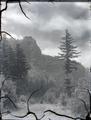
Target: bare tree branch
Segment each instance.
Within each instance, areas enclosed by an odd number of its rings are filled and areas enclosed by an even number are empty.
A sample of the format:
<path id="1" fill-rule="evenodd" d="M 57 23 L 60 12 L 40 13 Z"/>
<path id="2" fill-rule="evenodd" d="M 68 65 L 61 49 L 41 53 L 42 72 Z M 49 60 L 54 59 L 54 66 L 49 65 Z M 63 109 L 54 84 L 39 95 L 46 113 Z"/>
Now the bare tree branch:
<path id="1" fill-rule="evenodd" d="M 29 112 L 25 114 L 26 115 L 20 116 L 14 115 L 10 113 L 10 115 L 11 115 L 18 118 L 24 118 L 28 116 L 29 115 L 33 115 L 34 116 L 36 120 L 42 120 L 40 119 L 44 118 L 45 115 L 44 115 L 40 118 L 38 118 L 36 114 L 33 112 Z"/>
<path id="2" fill-rule="evenodd" d="M 84 105 L 85 109 L 87 112 L 88 113 L 89 113 L 86 103 L 83 99 L 79 98 L 78 98 Z"/>
<path id="3" fill-rule="evenodd" d="M 37 92 L 41 90 L 42 86 L 40 88 L 32 92 L 27 101 L 27 107 L 28 113 L 30 111 L 29 108 L 29 102 L 32 96 L 37 93 Z"/>
<path id="4" fill-rule="evenodd" d="M 22 116 L 18 116 L 11 113 L 10 114 L 10 115 L 18 118 L 25 118 L 25 117 L 29 115 L 27 114 L 26 114 Z"/>
<path id="5" fill-rule="evenodd" d="M 45 113 L 50 112 L 58 116 L 69 118 L 75 120 L 80 119 L 81 120 L 85 120 L 85 119 L 78 117 L 75 118 L 70 116 L 57 113 L 51 110 L 47 110 L 43 112 Z"/>
<path id="6" fill-rule="evenodd" d="M 4 98 L 9 100 L 13 105 L 16 109 L 17 107 L 11 98 L 7 95 L 3 96 L 1 96 L 0 99 L 4 99 Z"/>
<path id="7" fill-rule="evenodd" d="M 1 13 L 6 10 L 7 10 L 8 4 L 8 2 L 10 1 L 6 0 L 5 4 L 6 4 L 4 9 L 3 9 L 0 11 Z"/>
<path id="8" fill-rule="evenodd" d="M 1 31 L 1 34 L 4 34 L 2 33 L 6 34 L 11 37 L 11 38 L 15 40 L 14 36 L 13 38 L 12 35 L 5 31 Z"/>
<path id="9" fill-rule="evenodd" d="M 86 88 L 85 89 L 84 87 L 85 91 L 86 89 L 90 97 L 91 95 L 90 90 Z"/>
<path id="10" fill-rule="evenodd" d="M 21 1 L 19 0 L 18 4 L 19 2 L 19 6 L 21 10 L 25 17 L 29 19 L 30 21 L 30 19 L 26 14 L 23 9 L 21 3 Z"/>
<path id="11" fill-rule="evenodd" d="M 10 114 L 10 111 L 4 111 L 6 112 L 2 112 L 1 114 Z"/>
<path id="12" fill-rule="evenodd" d="M 43 114 L 43 116 L 38 120 L 42 120 L 45 116 L 45 114 Z"/>
<path id="13" fill-rule="evenodd" d="M 36 120 L 42 120 L 40 119 L 44 118 L 45 115 L 43 114 L 44 115 L 40 118 L 39 119 L 35 113 L 30 111 L 29 106 L 29 102 L 32 96 L 36 93 L 42 88 L 40 86 L 40 88 L 32 92 L 27 101 L 27 113 L 25 115 L 21 116 L 14 115 L 10 113 L 10 115 L 11 115 L 18 118 L 24 118 L 28 116 L 29 115 L 33 115 L 34 116 Z"/>
<path id="14" fill-rule="evenodd" d="M 90 95 L 90 90 L 86 88 L 78 88 L 79 91 L 80 89 L 80 92 L 86 92 L 87 91 L 90 97 L 91 93 Z M 86 90 L 84 91 L 81 90 Z M 80 87 L 80 86 L 79 85 L 79 87 Z"/>
<path id="15" fill-rule="evenodd" d="M 91 100 L 91 94 L 89 89 L 87 88 L 82 88 L 80 89 L 79 87 L 80 92 L 86 92 L 88 93 L 89 97 L 89 104 L 91 104 L 90 101 L 91 103 L 90 98 Z M 91 112 L 90 110 L 89 112 Z M 82 91 L 82 90 L 83 90 L 84 91 Z"/>

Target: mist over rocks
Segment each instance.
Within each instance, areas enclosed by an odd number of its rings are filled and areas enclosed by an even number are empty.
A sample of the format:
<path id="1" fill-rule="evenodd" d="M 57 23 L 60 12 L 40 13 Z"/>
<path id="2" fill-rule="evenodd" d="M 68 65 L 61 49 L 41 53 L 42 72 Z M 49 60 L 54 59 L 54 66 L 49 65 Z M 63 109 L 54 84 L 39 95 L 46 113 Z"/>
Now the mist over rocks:
<path id="1" fill-rule="evenodd" d="M 41 50 L 37 44 L 36 40 L 30 36 L 27 36 L 25 37 L 21 40 L 17 40 L 15 41 L 9 40 L 9 42 L 11 45 L 12 46 L 18 43 L 19 43 L 22 49 L 23 49 L 27 59 L 29 63 L 33 65 L 36 69 L 37 71 L 37 67 L 39 72 L 41 69 L 42 73 L 43 71 L 47 73 L 47 74 L 52 76 L 53 77 L 54 75 L 54 79 L 58 80 L 59 78 L 59 81 L 63 80 L 64 76 L 63 64 L 64 64 L 63 60 L 58 59 L 58 58 L 56 55 L 55 57 L 47 55 L 42 54 Z M 79 63 L 75 61 L 72 62 L 75 62 L 77 66 L 77 70 L 73 70 L 72 75 L 72 77 L 76 79 L 76 81 L 80 78 L 85 76 L 85 74 L 86 72 L 84 67 Z"/>
<path id="2" fill-rule="evenodd" d="M 11 39 L 8 40 L 9 44 L 14 48 L 14 46 L 18 43 L 23 50 L 28 62 L 31 65 L 31 69 L 28 71 L 27 80 L 29 83 L 27 87 L 29 90 L 30 92 L 32 89 L 36 89 L 39 88 L 42 83 L 43 87 L 43 90 L 37 95 L 36 95 L 37 97 L 43 95 L 43 96 L 48 93 L 47 90 L 50 89 L 56 89 L 56 90 L 60 95 L 60 93 L 64 87 L 64 81 L 65 77 L 64 68 L 64 61 L 57 58 L 59 57 L 55 56 L 56 57 L 51 56 L 42 54 L 41 50 L 37 44 L 36 40 L 30 36 L 26 36 L 21 40 L 15 40 L 15 41 Z M 75 61 L 73 61 L 76 65 L 77 66 L 77 70 L 73 70 L 73 71 L 70 76 L 71 80 L 71 83 L 74 88 L 78 85 L 80 79 L 86 77 L 87 73 L 85 68 L 79 63 Z M 53 90 L 48 90 L 51 91 Z"/>

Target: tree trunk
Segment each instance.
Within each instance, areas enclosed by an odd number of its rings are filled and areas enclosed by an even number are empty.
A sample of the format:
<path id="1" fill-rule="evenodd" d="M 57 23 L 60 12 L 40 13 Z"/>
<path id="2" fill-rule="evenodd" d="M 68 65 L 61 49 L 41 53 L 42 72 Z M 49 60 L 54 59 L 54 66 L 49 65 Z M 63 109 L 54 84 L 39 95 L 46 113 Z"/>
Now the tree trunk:
<path id="1" fill-rule="evenodd" d="M 90 94 L 90 115 L 91 113 L 91 92 Z"/>
<path id="2" fill-rule="evenodd" d="M 1 19 L 2 15 L 1 10 L 1 0 L 0 1 L 0 45 L 1 43 Z M 2 107 L 1 103 L 2 105 L 1 100 L 1 99 L 0 100 L 0 120 L 2 120 L 1 107 Z M 0 90 L 0 98 L 1 98 L 1 89 Z M 0 66 L 1 68 L 1 64 Z"/>
<path id="3" fill-rule="evenodd" d="M 1 10 L 1 0 L 0 1 L 0 42 L 1 40 L 1 13 L 2 15 Z"/>
<path id="4" fill-rule="evenodd" d="M 2 120 L 1 108 L 2 107 L 1 98 L 0 100 L 0 120 Z M 1 89 L 0 91 L 0 98 L 1 96 Z"/>

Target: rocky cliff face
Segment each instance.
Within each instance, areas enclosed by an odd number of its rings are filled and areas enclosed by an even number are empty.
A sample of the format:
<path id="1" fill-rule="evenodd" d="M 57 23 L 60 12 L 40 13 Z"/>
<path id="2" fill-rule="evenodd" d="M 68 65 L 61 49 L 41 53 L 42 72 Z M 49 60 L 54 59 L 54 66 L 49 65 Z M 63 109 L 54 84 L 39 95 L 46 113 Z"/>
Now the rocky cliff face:
<path id="1" fill-rule="evenodd" d="M 21 47 L 22 47 L 27 58 L 29 62 L 36 62 L 36 60 L 40 58 L 41 54 L 41 51 L 36 42 L 32 37 L 24 37 L 24 38 L 20 43 Z"/>
<path id="2" fill-rule="evenodd" d="M 37 76 L 39 74 L 40 76 L 44 76 L 42 75 L 47 74 L 47 75 L 52 77 L 50 78 L 56 81 L 60 81 L 62 82 L 64 78 L 65 75 L 64 70 L 64 65 L 63 67 L 64 63 L 63 60 L 60 60 L 56 57 L 49 56 L 47 55 L 43 55 L 41 52 L 41 50 L 37 44 L 36 40 L 30 36 L 27 36 L 25 37 L 21 40 L 15 40 L 15 41 L 11 39 L 8 40 L 8 44 L 9 44 L 13 47 L 11 48 L 15 48 L 16 44 L 19 43 L 22 48 L 23 49 L 25 54 L 28 61 L 31 65 L 32 67 L 31 72 L 32 70 L 35 77 L 37 72 Z M 77 70 L 73 70 L 72 75 L 71 73 L 72 79 L 74 79 L 76 81 L 78 81 L 78 79 L 85 76 L 85 69 L 81 64 L 76 62 L 76 65 L 78 69 Z"/>
<path id="3" fill-rule="evenodd" d="M 36 42 L 36 40 L 35 40 L 31 37 L 25 37 L 20 43 L 21 47 L 22 47 L 27 58 L 30 64 L 32 64 L 32 70 L 30 70 L 34 72 L 32 74 L 34 74 L 33 76 L 39 77 L 39 76 L 43 77 L 40 79 L 45 79 L 45 78 L 43 78 L 47 75 L 48 78 L 46 78 L 47 79 L 49 79 L 55 81 L 57 85 L 63 85 L 64 76 L 65 76 L 63 64 L 64 66 L 64 64 L 63 60 L 59 60 L 57 57 L 47 56 L 49 55 L 44 55 L 42 54 L 40 49 Z M 85 76 L 85 69 L 80 63 L 76 63 L 77 68 L 78 68 L 77 70 L 73 70 L 72 74 L 71 75 L 72 81 L 73 79 L 73 84 L 76 84 L 80 78 Z M 28 76 L 31 76 L 31 73 L 30 75 Z"/>
<path id="4" fill-rule="evenodd" d="M 64 64 L 63 60 L 60 60 L 56 57 L 49 56 L 47 55 L 43 55 L 41 52 L 41 50 L 37 44 L 35 39 L 30 36 L 29 37 L 25 37 L 21 40 L 20 41 L 18 40 L 14 41 L 10 40 L 8 40 L 10 45 L 11 45 L 13 49 L 18 42 L 22 48 L 23 49 L 25 54 L 28 61 L 31 66 L 31 68 L 28 73 L 28 81 L 35 81 L 40 82 L 42 81 L 44 85 L 44 80 L 46 85 L 50 83 L 50 82 L 54 83 L 55 87 L 63 88 L 64 84 L 64 79 L 65 75 L 64 70 Z M 73 86 L 77 86 L 77 85 L 79 81 L 79 79 L 84 78 L 86 74 L 85 69 L 81 64 L 74 61 L 77 67 L 77 70 L 73 70 L 73 72 L 72 72 L 70 77 L 71 77 L 72 84 Z M 37 84 L 39 84 L 38 82 Z M 52 87 L 52 84 L 51 85 Z"/>

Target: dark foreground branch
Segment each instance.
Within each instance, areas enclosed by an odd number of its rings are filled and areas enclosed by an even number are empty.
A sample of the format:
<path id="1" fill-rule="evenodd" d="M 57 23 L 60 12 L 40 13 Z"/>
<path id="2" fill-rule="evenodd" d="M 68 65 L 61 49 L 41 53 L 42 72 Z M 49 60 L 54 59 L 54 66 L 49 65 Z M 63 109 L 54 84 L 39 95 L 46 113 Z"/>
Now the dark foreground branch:
<path id="1" fill-rule="evenodd" d="M 30 111 L 29 106 L 29 102 L 33 95 L 37 93 L 37 92 L 41 90 L 42 86 L 40 88 L 32 92 L 27 101 L 27 107 L 28 113 Z"/>
<path id="2" fill-rule="evenodd" d="M 13 101 L 9 96 L 5 95 L 6 96 L 1 96 L 0 99 L 8 99 L 13 105 L 17 110 L 17 107 L 15 103 Z"/>
<path id="3" fill-rule="evenodd" d="M 10 115 L 11 115 L 18 118 L 24 118 L 28 116 L 29 115 L 33 115 L 34 116 L 36 120 L 42 120 L 40 119 L 44 118 L 45 115 L 43 114 L 44 115 L 40 118 L 38 118 L 36 114 L 33 112 L 29 112 L 25 114 L 26 115 L 20 116 L 14 115 L 10 113 Z"/>
<path id="4" fill-rule="evenodd" d="M 1 31 L 1 34 L 3 34 L 3 33 L 8 35 L 9 36 L 13 39 L 15 40 L 15 39 L 12 35 L 5 31 Z"/>
<path id="5" fill-rule="evenodd" d="M 21 1 L 19 0 L 18 4 L 19 2 L 19 6 L 21 11 L 24 15 L 24 16 L 30 20 L 30 19 L 26 14 L 23 9 L 22 4 L 21 6 Z"/>
<path id="6" fill-rule="evenodd" d="M 80 89 L 79 87 L 80 92 L 87 92 L 89 96 L 89 99 L 90 109 L 89 111 L 85 102 L 86 101 L 80 100 L 84 103 L 85 109 L 87 109 L 86 111 L 88 111 L 88 113 L 91 113 L 91 94 L 89 89 L 87 88 L 84 88 L 84 87 Z"/>
<path id="7" fill-rule="evenodd" d="M 6 0 L 5 4 L 5 8 L 4 8 L 0 11 L 2 14 L 2 12 L 7 10 L 8 6 L 8 2 L 10 1 Z"/>
<path id="8" fill-rule="evenodd" d="M 57 113 L 51 110 L 47 110 L 43 112 L 45 113 L 49 112 L 61 117 L 64 117 L 75 120 L 80 119 L 81 120 L 85 120 L 85 119 L 78 117 L 75 118 L 70 116 Z"/>
<path id="9" fill-rule="evenodd" d="M 83 99 L 79 98 L 78 98 L 84 105 L 85 109 L 88 115 L 89 112 L 86 104 L 86 103 Z"/>
<path id="10" fill-rule="evenodd" d="M 38 118 L 36 114 L 35 113 L 30 111 L 29 106 L 29 102 L 32 96 L 40 90 L 41 88 L 38 89 L 32 92 L 27 101 L 27 113 L 25 115 L 21 116 L 14 115 L 10 113 L 10 115 L 11 115 L 18 118 L 24 118 L 28 116 L 29 115 L 33 115 L 34 116 L 36 120 L 42 120 L 40 119 L 44 118 L 45 115 L 43 114 L 41 118 Z"/>

